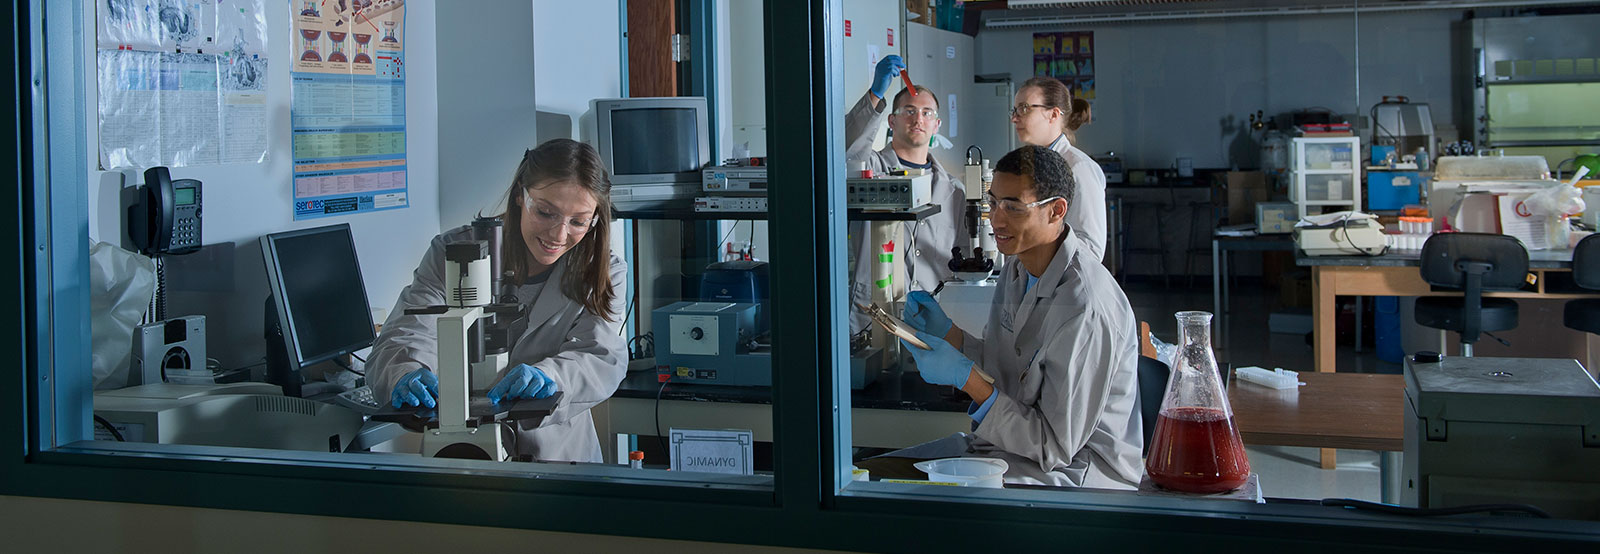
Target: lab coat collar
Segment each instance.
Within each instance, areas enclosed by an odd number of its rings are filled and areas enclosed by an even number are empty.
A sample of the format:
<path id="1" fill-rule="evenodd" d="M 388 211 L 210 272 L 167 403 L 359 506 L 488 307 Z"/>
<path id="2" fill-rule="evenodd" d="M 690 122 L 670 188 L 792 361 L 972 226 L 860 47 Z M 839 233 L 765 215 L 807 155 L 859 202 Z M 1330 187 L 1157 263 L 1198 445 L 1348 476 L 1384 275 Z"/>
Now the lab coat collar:
<path id="1" fill-rule="evenodd" d="M 532 302 L 527 321 L 531 329 L 543 324 L 558 312 L 563 305 L 564 296 L 561 290 L 561 283 L 569 260 L 563 255 L 551 269 L 548 278 L 535 299 Z"/>
<path id="2" fill-rule="evenodd" d="M 898 154 L 891 144 L 878 151 L 885 161 L 889 167 L 898 167 L 900 158 Z M 927 155 L 928 160 L 931 166 L 932 170 L 935 174 L 948 173 L 939 162 L 930 149 Z"/>
<path id="3" fill-rule="evenodd" d="M 1078 241 L 1069 226 L 1063 225 L 1064 237 L 1046 270 L 1035 284 L 1020 296 L 1015 318 L 1021 325 L 1016 336 L 1015 346 L 1019 348 L 1026 346 L 1023 341 L 1037 341 L 1041 330 L 1037 328 L 1042 325 L 1043 317 L 1035 318 L 1034 313 L 1044 300 L 1055 296 L 1079 247 Z M 1012 268 L 1011 284 L 1014 290 L 1020 290 L 1026 281 L 1026 270 L 1020 261 L 1009 264 Z M 1038 313 L 1042 316 L 1044 310 L 1040 309 Z"/>
<path id="4" fill-rule="evenodd" d="M 1072 145 L 1066 135 L 1062 133 L 1047 147 L 1057 152 L 1061 152 L 1072 147 Z"/>

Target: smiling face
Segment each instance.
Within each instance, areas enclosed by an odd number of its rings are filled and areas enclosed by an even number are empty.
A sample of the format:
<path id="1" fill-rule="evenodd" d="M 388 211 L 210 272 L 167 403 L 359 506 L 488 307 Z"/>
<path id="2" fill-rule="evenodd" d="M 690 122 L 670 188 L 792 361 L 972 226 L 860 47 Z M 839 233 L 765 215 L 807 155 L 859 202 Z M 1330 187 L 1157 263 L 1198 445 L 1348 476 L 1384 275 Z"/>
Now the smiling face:
<path id="1" fill-rule="evenodd" d="M 533 263 L 541 269 L 551 266 L 586 237 L 591 227 L 595 224 L 598 202 L 589 190 L 572 181 L 561 181 L 531 188 L 524 188 L 520 199 L 522 212 L 520 232 L 529 249 Z"/>
<path id="2" fill-rule="evenodd" d="M 919 147 L 927 147 L 930 138 L 940 129 L 941 121 L 938 115 L 938 104 L 931 93 L 919 91 L 915 96 L 905 95 L 888 118 L 888 122 L 894 134 L 893 141 L 900 148 Z M 915 115 L 905 115 L 904 110 L 912 110 Z M 924 113 L 932 114 L 932 117 L 923 117 Z"/>
<path id="3" fill-rule="evenodd" d="M 1048 146 L 1062 134 L 1062 111 L 1056 108 L 1039 107 L 1045 103 L 1043 91 L 1035 85 L 1023 88 L 1016 93 L 1014 104 L 1014 113 L 1011 119 L 1020 142 L 1033 145 Z"/>
<path id="4" fill-rule="evenodd" d="M 991 221 L 997 248 L 1003 255 L 1014 256 L 1026 253 L 1041 246 L 1053 249 L 1063 230 L 1062 224 L 1068 205 L 1064 199 L 1058 199 L 1030 207 L 1026 206 L 1039 200 L 1029 177 L 996 171 L 990 190 L 992 197 Z"/>

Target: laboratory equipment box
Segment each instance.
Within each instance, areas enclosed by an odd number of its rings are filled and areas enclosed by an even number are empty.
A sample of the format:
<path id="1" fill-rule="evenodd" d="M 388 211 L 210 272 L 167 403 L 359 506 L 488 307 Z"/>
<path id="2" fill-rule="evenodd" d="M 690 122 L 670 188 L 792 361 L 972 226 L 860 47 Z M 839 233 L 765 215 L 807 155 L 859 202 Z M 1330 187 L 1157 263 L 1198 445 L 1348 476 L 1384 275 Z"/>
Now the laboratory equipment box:
<path id="1" fill-rule="evenodd" d="M 1298 220 L 1298 214 L 1296 204 L 1287 202 L 1262 202 L 1256 204 L 1256 221 L 1259 234 L 1285 234 L 1293 232 L 1295 224 Z"/>
<path id="2" fill-rule="evenodd" d="M 1397 211 L 1409 204 L 1420 204 L 1421 192 L 1430 180 L 1426 174 L 1414 171 L 1368 170 L 1367 178 L 1368 211 Z"/>
<path id="3" fill-rule="evenodd" d="M 1600 458 L 1600 387 L 1575 359 L 1443 357 L 1422 352 L 1405 360 L 1404 503 L 1428 508 L 1497 503 L 1531 504 L 1559 518 L 1600 519 Z"/>

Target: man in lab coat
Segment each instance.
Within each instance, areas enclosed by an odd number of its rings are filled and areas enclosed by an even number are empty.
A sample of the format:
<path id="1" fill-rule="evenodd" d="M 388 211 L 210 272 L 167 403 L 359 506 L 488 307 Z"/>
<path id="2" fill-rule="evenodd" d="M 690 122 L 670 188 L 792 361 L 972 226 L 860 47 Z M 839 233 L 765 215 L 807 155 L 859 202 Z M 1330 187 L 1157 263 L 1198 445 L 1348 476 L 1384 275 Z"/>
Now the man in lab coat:
<path id="1" fill-rule="evenodd" d="M 1070 164 L 1048 147 L 1029 145 L 1007 154 L 997 163 L 990 191 L 994 231 L 998 250 L 1013 260 L 1002 269 L 985 335 L 979 338 L 953 325 L 934 299 L 922 291 L 909 294 L 904 319 L 932 349 L 904 346 L 914 357 L 924 381 L 959 387 L 974 400 L 969 412 L 976 426 L 966 439 L 966 453 L 1005 459 L 1010 465 L 1006 481 L 1101 488 L 1136 488 L 1141 476 L 1142 425 L 1138 407 L 1136 362 L 1137 344 L 1133 312 L 1122 290 L 1065 221 L 1075 184 Z M 992 385 L 981 378 L 980 369 L 995 378 Z"/>
<path id="2" fill-rule="evenodd" d="M 885 99 L 888 88 L 906 67 L 899 55 L 889 55 L 878 61 L 872 86 L 846 115 L 847 159 L 853 168 L 859 161 L 879 176 L 893 168 L 922 169 L 932 174 L 931 198 L 942 210 L 918 223 L 905 222 L 903 233 L 909 245 L 901 248 L 907 265 L 908 289 L 933 290 L 953 273 L 948 266 L 956 241 L 966 233 L 963 222 L 965 188 L 929 153 L 929 141 L 941 128 L 938 98 L 925 87 L 917 86 L 915 95 L 903 88 L 890 102 Z M 873 276 L 873 267 L 882 249 L 869 239 L 868 222 L 851 222 L 848 230 L 857 263 L 852 278 L 851 301 L 860 304 L 871 304 L 873 288 L 879 286 Z M 882 127 L 885 117 L 893 133 L 890 144 L 878 151 L 872 151 L 873 133 Z M 869 324 L 865 315 L 852 309 L 852 334 L 858 333 Z"/>

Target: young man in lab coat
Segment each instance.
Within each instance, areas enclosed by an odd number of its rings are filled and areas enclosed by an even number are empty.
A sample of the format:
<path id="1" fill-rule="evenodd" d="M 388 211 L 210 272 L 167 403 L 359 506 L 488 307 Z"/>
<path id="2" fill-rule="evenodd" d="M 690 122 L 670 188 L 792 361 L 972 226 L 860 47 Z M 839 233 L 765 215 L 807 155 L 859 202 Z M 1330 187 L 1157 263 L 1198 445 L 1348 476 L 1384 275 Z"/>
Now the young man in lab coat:
<path id="1" fill-rule="evenodd" d="M 932 297 L 919 291 L 909 294 L 904 318 L 930 350 L 907 345 L 924 381 L 961 388 L 974 400 L 969 412 L 975 423 L 967 453 L 1003 458 L 1010 464 L 1006 481 L 1101 488 L 1135 489 L 1141 477 L 1142 426 L 1138 407 L 1136 323 L 1128 300 L 1111 275 L 1065 222 L 1076 185 L 1068 162 L 1045 146 L 1027 145 L 1008 154 L 998 161 L 990 190 L 993 226 L 998 250 L 1008 256 L 997 287 L 987 329 L 981 338 L 956 327 Z M 978 367 L 995 378 L 992 385 L 980 377 Z"/>
<path id="2" fill-rule="evenodd" d="M 889 55 L 879 60 L 871 86 L 846 116 L 847 159 L 853 168 L 858 161 L 876 174 L 882 175 L 892 168 L 923 169 L 932 174 L 931 198 L 942 210 L 918 223 L 904 223 L 903 236 L 909 244 L 901 249 L 908 268 L 908 289 L 931 290 L 953 275 L 948 264 L 957 240 L 966 233 L 963 222 L 965 188 L 929 153 L 929 141 L 941 128 L 938 100 L 933 92 L 919 85 L 914 95 L 904 88 L 889 101 L 884 97 L 890 86 L 906 67 L 899 55 Z M 881 247 L 868 239 L 869 230 L 866 222 L 851 222 L 849 231 L 857 262 L 852 280 L 851 301 L 863 305 L 872 303 L 874 261 L 879 259 Z M 872 151 L 873 133 L 882 127 L 885 117 L 893 133 L 890 143 L 881 150 Z M 869 324 L 865 315 L 852 309 L 852 334 L 859 332 Z"/>

